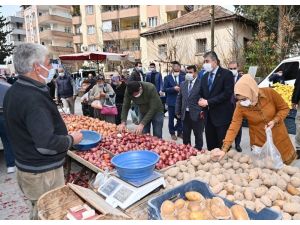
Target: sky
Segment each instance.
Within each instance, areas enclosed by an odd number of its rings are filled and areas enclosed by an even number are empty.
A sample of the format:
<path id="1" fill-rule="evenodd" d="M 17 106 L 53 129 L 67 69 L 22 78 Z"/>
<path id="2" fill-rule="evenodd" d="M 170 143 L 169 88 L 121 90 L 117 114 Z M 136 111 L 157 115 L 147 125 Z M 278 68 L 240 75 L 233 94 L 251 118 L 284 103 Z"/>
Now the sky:
<path id="1" fill-rule="evenodd" d="M 20 11 L 20 5 L 2 5 L 2 7 L 0 9 L 1 15 L 3 15 L 5 17 L 10 16 L 14 16 L 17 11 Z M 221 6 L 230 10 L 234 12 L 234 6 L 232 5 L 221 5 Z"/>

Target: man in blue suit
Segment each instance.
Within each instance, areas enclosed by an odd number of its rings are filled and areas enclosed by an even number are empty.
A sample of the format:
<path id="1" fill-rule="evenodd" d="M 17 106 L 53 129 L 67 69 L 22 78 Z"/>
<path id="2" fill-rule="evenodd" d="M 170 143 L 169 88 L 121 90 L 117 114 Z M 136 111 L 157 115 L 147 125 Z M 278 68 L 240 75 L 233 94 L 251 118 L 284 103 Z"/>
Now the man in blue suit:
<path id="1" fill-rule="evenodd" d="M 149 68 L 150 72 L 146 74 L 146 82 L 150 82 L 151 83 L 155 86 L 158 93 L 160 95 L 162 94 L 163 86 L 162 76 L 161 73 L 156 70 L 156 66 L 155 63 L 150 63 Z"/>
<path id="2" fill-rule="evenodd" d="M 176 61 L 173 61 L 172 72 L 164 78 L 164 84 L 163 89 L 166 94 L 166 102 L 168 106 L 169 121 L 168 124 L 169 132 L 173 140 L 177 140 L 177 137 L 183 138 L 182 137 L 182 123 L 181 119 L 176 117 L 175 114 L 176 99 L 180 90 L 180 85 L 185 79 L 185 72 L 182 72 L 180 63 Z M 175 117 L 177 121 L 176 125 L 174 125 L 174 121 Z M 175 132 L 177 131 L 177 136 L 176 138 Z"/>

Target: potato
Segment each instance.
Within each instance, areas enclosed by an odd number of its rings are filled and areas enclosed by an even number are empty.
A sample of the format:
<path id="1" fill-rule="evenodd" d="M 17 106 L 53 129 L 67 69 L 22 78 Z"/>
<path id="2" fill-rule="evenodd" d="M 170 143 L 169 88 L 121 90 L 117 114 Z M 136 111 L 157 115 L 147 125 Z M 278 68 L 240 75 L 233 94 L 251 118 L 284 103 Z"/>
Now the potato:
<path id="1" fill-rule="evenodd" d="M 236 192 L 235 194 L 234 192 L 234 196 L 235 200 L 239 200 L 240 201 L 244 199 L 244 195 L 240 192 Z"/>
<path id="2" fill-rule="evenodd" d="M 280 174 L 280 178 L 284 179 L 286 182 L 290 182 L 290 178 L 291 179 L 289 175 L 283 172 L 281 176 Z"/>
<path id="3" fill-rule="evenodd" d="M 228 162 L 224 164 L 223 163 L 223 168 L 226 169 L 228 169 L 232 167 L 232 163 Z"/>
<path id="4" fill-rule="evenodd" d="M 195 176 L 195 172 L 196 172 L 194 168 L 195 167 L 188 167 L 188 171 L 187 171 L 190 175 L 191 176 Z"/>
<path id="5" fill-rule="evenodd" d="M 177 213 L 177 215 L 179 220 L 189 220 L 190 218 L 190 214 L 191 212 L 189 210 L 185 209 L 181 210 Z"/>
<path id="6" fill-rule="evenodd" d="M 220 170 L 219 168 L 215 168 L 211 170 L 211 174 L 217 176 L 215 175 L 219 175 L 221 171 Z"/>
<path id="7" fill-rule="evenodd" d="M 193 156 L 191 157 L 190 158 L 189 163 L 192 163 L 190 164 L 197 167 L 200 163 L 200 161 L 195 157 L 197 156 Z"/>
<path id="8" fill-rule="evenodd" d="M 272 190 L 270 188 L 266 194 L 266 196 L 268 196 L 272 202 L 276 200 L 277 200 L 278 196 L 278 192 L 276 190 Z"/>
<path id="9" fill-rule="evenodd" d="M 219 197 L 213 197 L 210 202 L 211 206 L 212 204 L 220 206 L 224 206 L 225 204 L 223 199 Z"/>
<path id="10" fill-rule="evenodd" d="M 223 158 L 223 159 L 218 162 L 222 165 L 223 165 L 228 162 L 227 161 L 227 160 Z"/>
<path id="11" fill-rule="evenodd" d="M 250 219 L 246 210 L 243 206 L 239 205 L 234 205 L 230 208 L 233 218 L 233 219 L 238 220 L 250 220 Z"/>
<path id="12" fill-rule="evenodd" d="M 246 163 L 243 163 L 239 166 L 244 170 L 245 170 L 249 169 L 250 165 Z"/>
<path id="13" fill-rule="evenodd" d="M 297 189 L 291 184 L 287 184 L 287 189 L 288 193 L 290 193 L 292 195 L 300 195 L 300 191 Z"/>
<path id="14" fill-rule="evenodd" d="M 234 187 L 235 186 L 231 183 L 226 183 L 224 186 L 224 188 L 227 192 L 229 194 L 233 194 L 235 192 Z"/>
<path id="15" fill-rule="evenodd" d="M 177 220 L 177 217 L 175 215 L 171 214 L 172 215 L 167 215 L 161 214 L 163 220 Z"/>
<path id="16" fill-rule="evenodd" d="M 254 199 L 254 195 L 252 190 L 250 188 L 246 188 L 244 192 L 244 195 L 246 200 L 251 201 Z"/>
<path id="17" fill-rule="evenodd" d="M 227 192 L 226 190 L 222 190 L 222 191 L 218 193 L 218 195 L 224 198 L 226 198 Z"/>
<path id="18" fill-rule="evenodd" d="M 273 204 L 273 206 L 277 206 L 281 208 L 282 209 L 284 204 L 287 203 L 285 201 L 281 200 L 275 200 Z"/>
<path id="19" fill-rule="evenodd" d="M 175 205 L 172 201 L 168 200 L 167 200 L 163 202 L 160 209 L 161 210 L 161 214 L 166 215 L 170 215 L 174 214 L 175 209 Z"/>
<path id="20" fill-rule="evenodd" d="M 201 164 L 206 164 L 208 161 L 208 159 L 206 155 L 205 154 L 201 154 L 199 158 L 197 159 L 199 160 Z"/>
<path id="21" fill-rule="evenodd" d="M 188 208 L 191 212 L 200 211 L 202 210 L 202 207 L 200 205 L 200 201 L 193 201 L 189 202 L 187 209 Z"/>
<path id="22" fill-rule="evenodd" d="M 209 171 L 211 164 L 212 163 L 207 163 L 203 165 L 203 170 L 207 172 Z"/>
<path id="23" fill-rule="evenodd" d="M 175 201 L 174 205 L 177 210 L 180 209 L 181 209 L 185 206 L 186 202 L 186 201 L 182 199 L 179 199 Z"/>
<path id="24" fill-rule="evenodd" d="M 272 206 L 272 202 L 270 198 L 267 196 L 265 195 L 260 198 L 260 199 L 263 204 L 268 207 L 271 207 Z"/>
<path id="25" fill-rule="evenodd" d="M 290 202 L 300 203 L 300 197 L 298 196 L 293 196 L 290 198 Z"/>
<path id="26" fill-rule="evenodd" d="M 216 194 L 218 194 L 222 189 L 223 191 L 224 185 L 224 183 L 220 183 L 212 187 L 212 192 Z"/>
<path id="27" fill-rule="evenodd" d="M 195 176 L 199 177 L 203 177 L 204 176 L 206 172 L 201 170 L 197 170 L 199 171 L 196 171 Z"/>
<path id="28" fill-rule="evenodd" d="M 217 219 L 221 219 L 223 220 L 230 219 L 231 217 L 231 212 L 229 208 L 227 206 L 223 205 L 215 204 L 211 204 L 210 210 L 213 217 Z"/>
<path id="29" fill-rule="evenodd" d="M 272 190 L 278 191 L 277 192 L 277 200 L 284 200 L 285 198 L 284 192 L 278 187 L 277 186 L 273 186 L 269 189 Z"/>
<path id="30" fill-rule="evenodd" d="M 237 152 L 233 157 L 232 159 L 237 162 L 238 162 L 241 157 L 242 157 L 242 153 Z"/>
<path id="31" fill-rule="evenodd" d="M 257 169 L 252 169 L 251 171 L 250 169 L 249 175 L 249 179 L 250 181 L 255 180 L 259 177 L 259 174 Z"/>
<path id="32" fill-rule="evenodd" d="M 270 208 L 276 211 L 276 212 L 281 213 L 281 208 L 278 206 L 273 206 Z"/>
<path id="33" fill-rule="evenodd" d="M 267 187 L 272 187 L 270 186 L 276 185 L 277 181 L 276 183 L 277 180 L 273 178 L 275 177 L 270 176 L 269 177 L 263 180 L 263 184 Z"/>
<path id="34" fill-rule="evenodd" d="M 238 152 L 234 150 L 231 150 L 227 152 L 227 156 L 231 158 L 233 158 Z"/>
<path id="35" fill-rule="evenodd" d="M 219 179 L 218 181 L 217 177 L 213 176 L 211 176 L 209 181 L 209 185 L 213 187 L 217 185 L 218 183 L 219 185 Z"/>
<path id="36" fill-rule="evenodd" d="M 179 181 L 183 180 L 183 173 L 178 173 L 176 177 L 178 181 Z"/>
<path id="37" fill-rule="evenodd" d="M 243 173 L 244 172 L 242 168 L 238 168 L 235 172 L 237 174 Z"/>
<path id="38" fill-rule="evenodd" d="M 236 171 L 232 168 L 231 168 L 227 170 L 227 173 L 231 174 L 231 175 L 236 173 Z"/>
<path id="39" fill-rule="evenodd" d="M 233 162 L 232 167 L 235 171 L 236 170 L 240 167 L 240 163 L 238 162 Z"/>
<path id="40" fill-rule="evenodd" d="M 184 165 L 180 165 L 180 167 L 179 165 L 180 171 L 185 172 L 189 169 Z"/>
<path id="41" fill-rule="evenodd" d="M 293 175 L 297 173 L 298 171 L 299 173 L 299 169 L 296 167 L 284 165 L 286 166 L 283 167 L 283 171 L 290 175 Z"/>
<path id="42" fill-rule="evenodd" d="M 298 213 L 293 216 L 293 220 L 300 220 L 300 213 Z"/>
<path id="43" fill-rule="evenodd" d="M 227 197 L 226 197 L 229 201 L 233 201 L 234 203 L 235 199 L 233 195 L 227 195 Z"/>
<path id="44" fill-rule="evenodd" d="M 239 175 L 233 175 L 232 178 L 232 182 L 233 184 L 241 186 L 242 185 L 242 181 Z"/>
<path id="45" fill-rule="evenodd" d="M 296 188 L 299 188 L 300 186 L 300 178 L 294 176 L 290 179 L 290 183 Z"/>
<path id="46" fill-rule="evenodd" d="M 206 217 L 204 213 L 200 211 L 194 211 L 196 212 L 191 212 L 190 215 L 190 220 L 206 220 Z"/>
<path id="47" fill-rule="evenodd" d="M 297 173 L 292 176 L 295 177 L 296 177 L 300 179 L 300 172 L 297 172 Z"/>
<path id="48" fill-rule="evenodd" d="M 285 212 L 283 213 L 282 214 L 282 219 L 285 220 L 291 220 L 292 218 L 293 217 L 289 214 Z"/>
<path id="49" fill-rule="evenodd" d="M 224 172 L 223 174 L 225 178 L 225 180 L 230 180 L 231 178 L 231 174 L 230 173 Z"/>
<path id="50" fill-rule="evenodd" d="M 184 161 L 177 161 L 176 163 L 176 167 L 180 167 L 182 165 L 186 165 L 187 161 L 186 160 Z"/>
<path id="51" fill-rule="evenodd" d="M 219 181 L 219 182 L 223 182 L 227 179 L 226 178 L 223 174 L 219 174 L 216 176 Z"/>
<path id="52" fill-rule="evenodd" d="M 251 210 L 255 210 L 255 203 L 253 201 L 249 201 L 247 200 L 245 201 L 244 202 L 244 206 L 249 209 Z"/>
<path id="53" fill-rule="evenodd" d="M 268 190 L 268 188 L 264 186 L 259 186 L 261 187 L 256 188 L 254 192 L 255 196 L 258 198 L 262 197 Z"/>
<path id="54" fill-rule="evenodd" d="M 264 207 L 265 209 L 265 205 L 258 199 L 256 199 L 255 202 L 255 208 L 256 212 L 260 212 Z"/>
<path id="55" fill-rule="evenodd" d="M 281 190 L 285 191 L 287 186 L 287 182 L 283 179 L 282 178 L 278 180 L 277 181 L 277 185 L 275 185 L 281 189 Z"/>
<path id="56" fill-rule="evenodd" d="M 285 203 L 283 206 L 283 211 L 288 213 L 293 214 L 300 213 L 300 204 L 298 203 L 293 203 L 287 202 L 289 203 Z"/>
<path id="57" fill-rule="evenodd" d="M 260 180 L 256 179 L 249 182 L 249 187 L 256 188 L 258 188 L 260 186 L 261 182 Z"/>
<path id="58" fill-rule="evenodd" d="M 250 157 L 247 155 L 243 155 L 245 156 L 242 156 L 239 160 L 240 163 L 248 163 Z"/>
<path id="59" fill-rule="evenodd" d="M 188 192 L 185 193 L 186 198 L 190 201 L 202 201 L 206 199 L 198 192 L 192 191 Z"/>
<path id="60" fill-rule="evenodd" d="M 174 167 L 169 169 L 166 171 L 166 175 L 167 174 L 169 175 L 167 176 L 176 177 L 179 171 L 179 168 L 178 167 Z"/>

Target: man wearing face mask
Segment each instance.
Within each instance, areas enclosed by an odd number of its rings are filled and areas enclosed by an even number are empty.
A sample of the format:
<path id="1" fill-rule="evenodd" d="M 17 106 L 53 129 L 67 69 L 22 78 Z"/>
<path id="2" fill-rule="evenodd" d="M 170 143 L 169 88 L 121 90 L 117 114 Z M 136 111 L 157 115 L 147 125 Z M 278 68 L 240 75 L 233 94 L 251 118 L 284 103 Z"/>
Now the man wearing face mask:
<path id="1" fill-rule="evenodd" d="M 152 124 L 153 132 L 153 136 L 160 138 L 162 138 L 163 118 L 164 120 L 163 110 L 163 106 L 160 99 L 158 95 L 155 87 L 153 84 L 146 82 L 130 81 L 132 82 L 128 82 L 127 87 L 125 93 L 124 100 L 121 117 L 122 122 L 119 127 L 119 131 L 124 131 L 126 127 L 126 123 L 129 109 L 131 105 L 131 101 L 139 107 L 141 115 L 141 120 L 137 127 L 135 131 L 137 134 L 146 133 L 150 133 L 150 129 Z"/>
<path id="2" fill-rule="evenodd" d="M 195 148 L 202 151 L 203 143 L 204 119 L 201 107 L 197 104 L 200 97 L 200 91 L 201 79 L 197 78 L 198 76 L 196 70 L 197 70 L 195 65 L 187 66 L 187 73 L 185 77 L 185 81 L 180 86 L 180 91 L 176 103 L 176 113 L 177 117 L 182 119 L 183 125 L 183 144 L 191 144 L 191 131 L 193 130 L 195 137 Z"/>
<path id="3" fill-rule="evenodd" d="M 16 82 L 7 92 L 4 99 L 4 111 L 5 123 L 12 148 L 15 158 L 15 162 L 17 169 L 17 178 L 20 188 L 32 206 L 31 219 L 37 219 L 37 215 L 36 202 L 42 194 L 58 187 L 65 185 L 63 169 L 64 160 L 68 150 L 75 144 L 78 144 L 82 139 L 82 134 L 79 132 L 74 132 L 69 135 L 65 124 L 54 102 L 51 98 L 46 84 L 51 81 L 54 74 L 50 63 L 48 50 L 43 45 L 30 43 L 26 43 L 18 45 L 14 50 L 13 57 L 14 67 L 20 78 Z"/>
<path id="4" fill-rule="evenodd" d="M 163 90 L 166 94 L 166 102 L 168 106 L 168 111 L 169 117 L 168 126 L 170 135 L 173 140 L 177 140 L 177 137 L 183 138 L 182 137 L 182 122 L 180 118 L 176 118 L 175 111 L 176 101 L 178 95 L 180 90 L 180 85 L 185 79 L 185 73 L 181 71 L 181 66 L 179 62 L 175 61 L 173 61 L 172 72 L 164 78 L 164 86 Z M 175 117 L 177 121 L 176 125 L 174 127 L 174 121 Z M 175 132 L 177 131 L 177 136 L 176 138 Z"/>
<path id="5" fill-rule="evenodd" d="M 234 83 L 235 84 L 236 84 L 238 80 L 243 76 L 239 74 L 238 69 L 238 63 L 234 61 L 231 61 L 228 66 L 228 69 L 233 73 Z M 242 152 L 242 149 L 240 145 L 241 141 L 242 133 L 242 127 L 241 127 L 236 137 L 235 142 L 235 148 L 238 152 Z M 236 105 L 236 99 L 234 95 L 232 97 L 232 103 L 235 109 Z"/>
<path id="6" fill-rule="evenodd" d="M 58 69 L 58 77 L 56 80 L 56 89 L 55 96 L 57 100 L 61 99 L 63 103 L 64 107 L 69 109 L 71 114 L 74 114 L 75 103 L 76 95 L 77 97 L 76 85 L 73 78 L 68 74 L 66 73 L 62 67 L 61 67 L 59 68 Z"/>
<path id="7" fill-rule="evenodd" d="M 116 125 L 119 125 L 121 122 L 121 116 L 123 103 L 126 87 L 126 86 L 125 82 L 121 80 L 121 76 L 119 75 L 113 75 L 112 80 L 112 87 L 116 95 L 116 106 L 118 110 L 118 114 L 116 117 Z"/>
<path id="8" fill-rule="evenodd" d="M 200 107 L 204 108 L 205 122 L 205 131 L 208 151 L 216 148 L 221 148 L 223 140 L 232 118 L 233 112 L 232 98 L 234 85 L 233 74 L 228 70 L 220 67 L 220 62 L 216 53 L 214 52 L 207 52 L 204 56 L 204 63 L 203 67 L 206 72 L 201 81 L 200 94 L 201 97 L 198 103 Z"/>
<path id="9" fill-rule="evenodd" d="M 156 66 L 155 63 L 150 63 L 149 68 L 150 72 L 147 74 L 146 75 L 146 82 L 149 82 L 156 86 L 157 91 L 160 96 L 164 93 L 162 92 L 163 88 L 163 84 L 162 77 L 161 73 L 156 70 Z"/>
<path id="10" fill-rule="evenodd" d="M 140 62 L 136 62 L 135 65 L 135 67 L 132 72 L 128 80 L 129 81 L 145 81 L 145 73 L 144 75 L 143 70 L 142 63 Z"/>

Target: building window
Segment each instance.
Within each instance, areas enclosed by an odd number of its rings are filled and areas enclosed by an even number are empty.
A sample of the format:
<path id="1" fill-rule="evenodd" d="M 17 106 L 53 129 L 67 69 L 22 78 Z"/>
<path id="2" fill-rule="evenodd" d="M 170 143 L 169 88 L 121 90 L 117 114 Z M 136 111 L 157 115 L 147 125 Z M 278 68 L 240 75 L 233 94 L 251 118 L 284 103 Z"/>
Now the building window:
<path id="1" fill-rule="evenodd" d="M 87 6 L 86 7 L 86 12 L 88 15 L 92 15 L 93 13 L 93 5 L 89 5 Z"/>
<path id="2" fill-rule="evenodd" d="M 159 53 L 159 57 L 165 58 L 167 55 L 167 44 L 161 44 L 163 45 L 159 45 L 158 48 L 159 52 L 157 53 Z"/>
<path id="3" fill-rule="evenodd" d="M 198 55 L 200 53 L 205 53 L 207 48 L 207 39 L 205 38 L 203 39 L 196 39 L 196 47 Z"/>
<path id="4" fill-rule="evenodd" d="M 156 27 L 158 25 L 157 21 L 157 17 L 149 17 L 148 20 L 148 26 L 151 27 Z"/>
<path id="5" fill-rule="evenodd" d="M 75 33 L 76 35 L 81 34 L 81 25 L 75 25 Z"/>
<path id="6" fill-rule="evenodd" d="M 71 33 L 71 27 L 65 27 L 64 29 L 66 33 Z"/>
<path id="7" fill-rule="evenodd" d="M 94 43 L 93 45 L 88 45 L 88 50 L 92 52 L 93 51 L 97 51 L 97 47 Z"/>
<path id="8" fill-rule="evenodd" d="M 93 25 L 89 26 L 87 26 L 88 29 L 87 30 L 89 35 L 94 34 L 95 34 L 95 26 Z"/>

